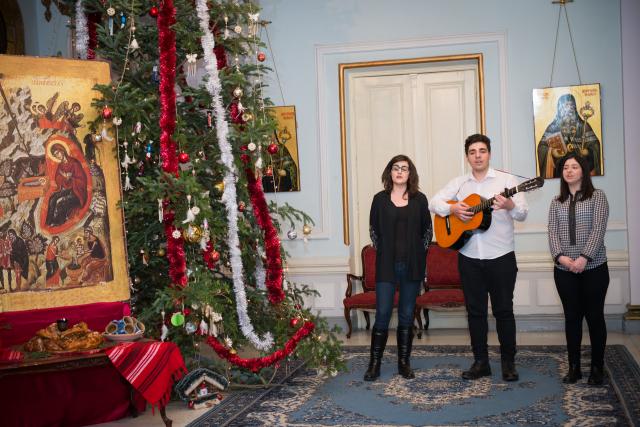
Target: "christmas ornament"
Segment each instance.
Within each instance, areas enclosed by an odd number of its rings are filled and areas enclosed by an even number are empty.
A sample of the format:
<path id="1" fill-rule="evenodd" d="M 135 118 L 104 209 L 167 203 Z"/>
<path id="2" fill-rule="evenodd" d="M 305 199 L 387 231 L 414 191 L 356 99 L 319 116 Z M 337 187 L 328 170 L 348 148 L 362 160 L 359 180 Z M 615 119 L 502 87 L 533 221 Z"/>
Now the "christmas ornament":
<path id="1" fill-rule="evenodd" d="M 106 120 L 110 119 L 112 117 L 113 111 L 109 106 L 105 106 L 102 110 L 102 117 Z"/>
<path id="2" fill-rule="evenodd" d="M 248 122 L 252 120 L 253 120 L 254 117 L 252 113 L 250 112 L 244 112 L 241 117 L 244 122 Z"/>
<path id="3" fill-rule="evenodd" d="M 191 54 L 186 54 L 187 66 L 187 76 L 192 77 L 194 77 L 196 73 L 197 55 L 197 53 L 193 53 Z"/>
<path id="4" fill-rule="evenodd" d="M 160 339 L 164 342 L 168 335 L 169 331 L 167 326 L 165 322 L 165 312 L 164 309 L 161 313 L 162 319 L 161 335 Z"/>
<path id="5" fill-rule="evenodd" d="M 278 171 L 277 171 L 279 176 L 281 177 L 285 177 L 287 174 L 286 170 L 282 169 L 278 169 Z"/>
<path id="6" fill-rule="evenodd" d="M 151 140 L 149 140 L 145 148 L 145 156 L 147 160 L 150 160 L 152 157 L 152 147 L 153 141 Z"/>
<path id="7" fill-rule="evenodd" d="M 113 31 L 114 21 L 113 16 L 115 16 L 116 12 L 114 8 L 110 6 L 107 10 L 108 20 L 109 35 L 113 37 Z"/>
<path id="8" fill-rule="evenodd" d="M 118 117 L 114 117 L 112 123 L 116 126 L 120 126 L 122 123 L 122 118 Z"/>
<path id="9" fill-rule="evenodd" d="M 173 326 L 178 327 L 183 325 L 185 321 L 184 313 L 180 312 L 175 312 L 171 317 L 170 321 Z"/>
<path id="10" fill-rule="evenodd" d="M 202 236 L 202 229 L 197 225 L 190 224 L 183 232 L 183 236 L 185 240 L 191 243 L 195 243 L 199 242 Z"/>
<path id="11" fill-rule="evenodd" d="M 222 194 L 224 191 L 225 186 L 224 182 L 221 181 L 221 182 L 215 184 L 214 187 L 216 191 L 220 194 Z"/>
<path id="12" fill-rule="evenodd" d="M 233 96 L 236 98 L 241 98 L 243 95 L 243 89 L 239 87 L 236 87 L 233 91 Z"/>
<path id="13" fill-rule="evenodd" d="M 277 144 L 273 143 L 271 144 L 269 144 L 268 148 L 267 146 L 267 151 L 271 154 L 273 155 L 277 153 L 279 150 L 279 148 Z"/>
<path id="14" fill-rule="evenodd" d="M 246 154 L 242 154 L 240 157 L 240 159 L 244 164 L 248 164 L 250 160 L 250 156 Z"/>
<path id="15" fill-rule="evenodd" d="M 134 279 L 134 283 L 136 284 L 140 284 L 141 282 L 141 281 L 140 277 L 137 277 L 137 275 Z"/>
<path id="16" fill-rule="evenodd" d="M 220 259 L 220 253 L 218 251 L 214 250 L 212 251 L 211 252 L 211 260 L 215 262 L 218 262 Z"/>
<path id="17" fill-rule="evenodd" d="M 156 84 L 160 82 L 159 74 L 157 65 L 154 65 L 152 68 L 152 76 L 151 74 L 152 79 Z"/>
<path id="18" fill-rule="evenodd" d="M 185 326 L 185 331 L 186 329 L 187 334 L 192 334 L 196 332 L 197 328 L 197 327 L 194 323 L 190 322 L 187 322 Z"/>
<path id="19" fill-rule="evenodd" d="M 163 248 L 159 248 L 157 251 L 157 255 L 160 257 L 164 257 L 166 254 L 166 250 Z"/>
<path id="20" fill-rule="evenodd" d="M 300 320 L 300 318 L 296 317 L 292 318 L 291 318 L 289 323 L 292 328 L 294 328 L 299 324 Z"/>
<path id="21" fill-rule="evenodd" d="M 249 150 L 250 151 L 255 151 L 257 147 L 255 143 L 251 142 L 252 143 L 249 143 L 247 147 Z"/>
<path id="22" fill-rule="evenodd" d="M 178 161 L 183 164 L 185 164 L 189 162 L 190 161 L 190 157 L 188 153 L 184 152 L 181 152 L 178 157 Z"/>
<path id="23" fill-rule="evenodd" d="M 292 228 L 287 233 L 287 237 L 291 240 L 295 240 L 297 237 L 297 232 L 296 230 Z"/>
<path id="24" fill-rule="evenodd" d="M 152 17 L 157 18 L 159 12 L 157 7 L 156 6 L 152 6 L 149 11 L 149 15 Z"/>
<path id="25" fill-rule="evenodd" d="M 303 228 L 302 230 L 304 235 L 309 235 L 312 231 L 312 227 L 308 224 L 304 224 Z"/>
<path id="26" fill-rule="evenodd" d="M 122 11 L 120 14 L 120 28 L 123 29 L 125 27 L 126 23 L 126 17 Z"/>
<path id="27" fill-rule="evenodd" d="M 240 201 L 238 205 L 238 209 L 240 212 L 244 212 L 246 208 L 246 206 L 244 202 L 242 201 Z"/>
<path id="28" fill-rule="evenodd" d="M 257 56 L 258 61 L 263 62 L 264 62 L 266 58 L 266 54 L 263 52 L 259 52 Z"/>
<path id="29" fill-rule="evenodd" d="M 242 32 L 242 27 L 239 25 L 234 26 L 234 29 L 233 29 L 236 34 L 241 34 Z"/>

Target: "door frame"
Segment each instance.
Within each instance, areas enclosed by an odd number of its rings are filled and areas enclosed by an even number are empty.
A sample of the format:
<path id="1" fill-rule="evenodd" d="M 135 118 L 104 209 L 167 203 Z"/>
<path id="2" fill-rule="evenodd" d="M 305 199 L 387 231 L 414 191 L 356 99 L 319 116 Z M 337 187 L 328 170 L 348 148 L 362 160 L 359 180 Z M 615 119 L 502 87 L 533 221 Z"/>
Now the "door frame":
<path id="1" fill-rule="evenodd" d="M 485 133 L 484 79 L 483 58 L 483 53 L 468 54 L 400 59 L 376 61 L 369 61 L 339 64 L 339 104 L 340 126 L 341 158 L 342 198 L 343 222 L 343 240 L 345 245 L 350 246 L 350 224 L 349 191 L 347 169 L 347 126 L 346 103 L 347 95 L 346 90 L 347 72 L 352 69 L 426 64 L 435 63 L 448 63 L 454 61 L 475 61 L 477 68 L 478 94 L 480 122 L 480 132 Z"/>

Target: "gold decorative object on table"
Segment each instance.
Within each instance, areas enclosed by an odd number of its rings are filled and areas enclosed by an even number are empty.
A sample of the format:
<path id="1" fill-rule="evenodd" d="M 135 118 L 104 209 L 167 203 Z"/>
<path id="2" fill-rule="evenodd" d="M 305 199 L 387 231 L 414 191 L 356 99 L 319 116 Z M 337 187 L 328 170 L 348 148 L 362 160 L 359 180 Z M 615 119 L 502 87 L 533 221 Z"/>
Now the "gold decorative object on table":
<path id="1" fill-rule="evenodd" d="M 58 322 L 49 324 L 49 326 L 36 332 L 36 335 L 27 342 L 24 346 L 25 351 L 32 352 L 42 352 L 59 353 L 97 349 L 103 341 L 102 335 L 98 332 L 90 330 L 85 322 L 79 322 L 69 329 L 62 331 L 58 328 Z"/>

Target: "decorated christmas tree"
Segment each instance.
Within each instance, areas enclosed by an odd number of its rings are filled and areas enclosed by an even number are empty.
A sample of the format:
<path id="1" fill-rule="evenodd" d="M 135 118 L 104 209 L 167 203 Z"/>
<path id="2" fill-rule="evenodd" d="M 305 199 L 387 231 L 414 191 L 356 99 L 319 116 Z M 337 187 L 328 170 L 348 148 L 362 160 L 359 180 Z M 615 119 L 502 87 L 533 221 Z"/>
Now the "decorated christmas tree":
<path id="1" fill-rule="evenodd" d="M 234 1 L 166 0 L 157 3 L 135 0 L 80 0 L 68 3 L 73 9 L 77 57 L 110 62 L 113 83 L 96 87 L 103 96 L 94 103 L 102 117 L 91 124 L 93 142 L 118 151 L 122 172 L 123 203 L 134 314 L 147 325 L 147 332 L 156 338 L 178 342 L 184 356 L 195 364 L 206 343 L 232 365 L 255 372 L 295 355 L 328 372 L 341 368 L 339 342 L 324 320 L 312 314 L 303 301 L 315 292 L 305 286 L 286 282 L 286 257 L 279 239 L 279 222 L 300 222 L 307 233 L 314 222 L 305 214 L 288 205 L 267 204 L 261 187 L 262 175 L 279 169 L 273 159 L 282 157 L 285 148 L 275 136 L 276 123 L 268 108 L 273 104 L 265 95 L 266 48 L 259 38 L 265 26 L 255 3 Z"/>

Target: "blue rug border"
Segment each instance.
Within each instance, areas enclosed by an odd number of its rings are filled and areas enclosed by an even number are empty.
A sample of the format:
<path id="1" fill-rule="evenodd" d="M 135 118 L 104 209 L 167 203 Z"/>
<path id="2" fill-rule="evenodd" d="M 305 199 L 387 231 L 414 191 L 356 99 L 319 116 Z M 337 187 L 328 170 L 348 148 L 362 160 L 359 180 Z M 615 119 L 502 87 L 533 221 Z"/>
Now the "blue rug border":
<path id="1" fill-rule="evenodd" d="M 608 345 L 605 354 L 605 367 L 614 390 L 623 409 L 629 425 L 633 427 L 640 427 L 640 367 L 625 345 L 621 344 Z M 287 369 L 280 369 L 269 387 L 238 391 L 227 395 L 223 401 L 187 425 L 187 427 L 205 427 L 218 426 L 223 427 L 245 414 L 256 403 L 261 400 L 278 387 L 284 386 L 288 380 L 296 375 L 306 364 L 300 360 L 288 361 Z M 471 352 L 469 345 L 415 345 L 414 348 L 418 349 L 435 351 L 439 349 L 451 351 Z M 558 350 L 566 349 L 565 345 L 522 345 L 517 348 L 524 350 L 529 349 L 533 350 L 543 348 Z M 343 351 L 368 351 L 368 346 L 343 346 Z M 490 352 L 499 352 L 499 346 L 489 346 Z M 395 353 L 395 347 L 389 347 L 387 351 Z M 583 351 L 589 351 L 589 346 L 583 346 Z"/>

